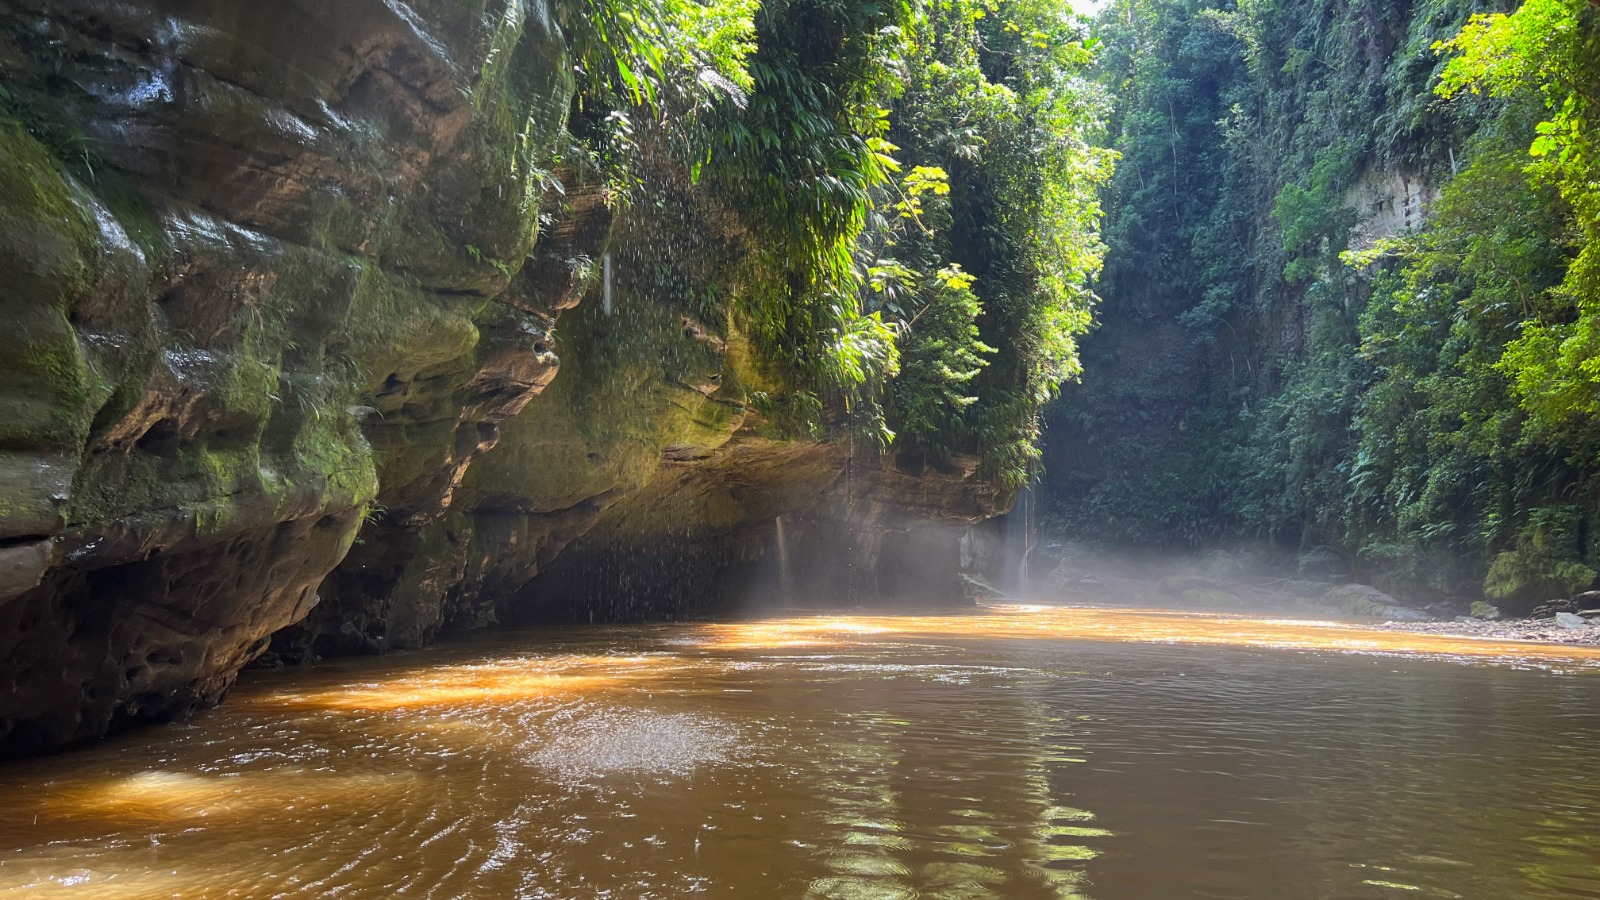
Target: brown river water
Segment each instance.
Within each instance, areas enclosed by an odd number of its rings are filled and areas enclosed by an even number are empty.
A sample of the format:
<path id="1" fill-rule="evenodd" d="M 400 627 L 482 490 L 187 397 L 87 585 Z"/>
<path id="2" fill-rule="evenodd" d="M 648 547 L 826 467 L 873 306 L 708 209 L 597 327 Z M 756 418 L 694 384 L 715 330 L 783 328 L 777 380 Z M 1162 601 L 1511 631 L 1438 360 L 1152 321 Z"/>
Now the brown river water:
<path id="1" fill-rule="evenodd" d="M 505 634 L 414 654 L 247 675 L 224 707 L 183 724 L 143 730 L 77 752 L 0 767 L 0 896 L 100 898 L 187 897 L 504 898 L 1093 898 L 1099 900 L 1198 898 L 1600 898 L 1600 650 L 1370 632 L 1327 624 L 1123 610 L 993 607 L 968 615 L 812 618 Z"/>

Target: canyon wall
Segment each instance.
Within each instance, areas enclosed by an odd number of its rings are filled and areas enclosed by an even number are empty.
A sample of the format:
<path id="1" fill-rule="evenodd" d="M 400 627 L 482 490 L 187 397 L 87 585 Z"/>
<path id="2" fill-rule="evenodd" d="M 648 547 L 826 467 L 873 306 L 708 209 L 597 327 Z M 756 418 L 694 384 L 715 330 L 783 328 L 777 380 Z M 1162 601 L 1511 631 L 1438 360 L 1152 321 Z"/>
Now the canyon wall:
<path id="1" fill-rule="evenodd" d="M 1591 4 L 1300 0 L 1255 5 L 1206 0 L 1114 0 L 1099 18 L 1101 81 L 1116 94 L 1111 138 L 1124 157 L 1105 195 L 1109 251 L 1101 282 L 1100 329 L 1084 344 L 1084 381 L 1049 412 L 1044 523 L 1063 537 L 1191 549 L 1267 543 L 1308 577 L 1332 567 L 1418 605 L 1464 614 L 1481 600 L 1518 615 L 1600 587 L 1600 434 L 1592 402 L 1595 229 L 1594 201 L 1589 103 L 1600 80 L 1600 9 Z M 1525 66 L 1529 76 L 1500 83 L 1489 75 Z M 1481 44 L 1483 29 L 1522 37 Z"/>
<path id="2" fill-rule="evenodd" d="M 0 311 L 0 684 L 0 753 L 58 748 L 133 722 L 171 718 L 216 703 L 250 661 L 418 647 L 442 633 L 545 618 L 614 618 L 726 608 L 772 550 L 775 517 L 791 512 L 823 532 L 848 513 L 866 536 L 851 545 L 863 570 L 900 571 L 963 524 L 991 515 L 1009 499 L 965 468 L 903 470 L 835 443 L 783 436 L 747 407 L 745 385 L 759 368 L 731 315 L 634 276 L 648 266 L 677 265 L 650 242 L 661 216 L 617 216 L 596 183 L 558 165 L 576 89 L 568 44 L 543 0 L 346 0 L 332 5 L 216 1 L 116 3 L 18 1 L 0 7 Z M 894 591 L 893 576 L 874 574 L 871 596 Z"/>

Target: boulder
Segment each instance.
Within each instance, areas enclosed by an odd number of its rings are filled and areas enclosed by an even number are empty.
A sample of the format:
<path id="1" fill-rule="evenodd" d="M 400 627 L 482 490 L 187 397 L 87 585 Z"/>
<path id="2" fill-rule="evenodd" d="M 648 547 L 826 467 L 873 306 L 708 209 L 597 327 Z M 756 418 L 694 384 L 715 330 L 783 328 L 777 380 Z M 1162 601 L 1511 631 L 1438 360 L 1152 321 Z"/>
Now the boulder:
<path id="1" fill-rule="evenodd" d="M 1501 611 L 1496 607 L 1484 601 L 1475 601 L 1471 604 L 1470 611 L 1470 617 L 1475 619 L 1494 620 L 1501 618 Z"/>
<path id="2" fill-rule="evenodd" d="M 1593 611 L 1600 610 L 1600 591 L 1589 591 L 1565 598 L 1555 598 L 1539 605 L 1530 612 L 1530 618 L 1541 619 L 1550 619 L 1560 613 L 1583 615 L 1585 611 Z"/>
<path id="3" fill-rule="evenodd" d="M 1325 582 L 1301 580 L 1290 580 L 1280 584 L 1278 589 L 1293 596 L 1309 599 L 1321 599 L 1336 586 Z"/>
<path id="4" fill-rule="evenodd" d="M 1422 611 L 1403 606 L 1398 600 L 1377 588 L 1369 585 L 1352 584 L 1332 587 L 1324 597 L 1324 604 L 1332 606 L 1342 613 L 1363 618 L 1379 618 L 1392 621 L 1430 621 L 1434 617 Z"/>
<path id="5" fill-rule="evenodd" d="M 1350 613 L 1360 615 L 1368 614 L 1360 610 L 1370 610 L 1376 608 L 1396 607 L 1400 605 L 1396 599 L 1375 587 L 1357 584 L 1334 586 L 1324 594 L 1323 599 L 1328 604 Z"/>
<path id="6" fill-rule="evenodd" d="M 1564 629 L 1574 630 L 1585 629 L 1592 627 L 1588 621 L 1582 617 L 1571 613 L 1563 612 L 1559 612 L 1554 615 L 1555 622 L 1558 626 Z"/>
<path id="7" fill-rule="evenodd" d="M 1358 598 L 1341 607 L 1340 611 L 1349 615 L 1362 618 L 1390 619 L 1396 607 L 1383 605 L 1364 598 Z"/>
<path id="8" fill-rule="evenodd" d="M 1384 616 L 1388 621 L 1407 622 L 1435 621 L 1436 617 L 1428 612 L 1407 607 L 1386 607 Z"/>

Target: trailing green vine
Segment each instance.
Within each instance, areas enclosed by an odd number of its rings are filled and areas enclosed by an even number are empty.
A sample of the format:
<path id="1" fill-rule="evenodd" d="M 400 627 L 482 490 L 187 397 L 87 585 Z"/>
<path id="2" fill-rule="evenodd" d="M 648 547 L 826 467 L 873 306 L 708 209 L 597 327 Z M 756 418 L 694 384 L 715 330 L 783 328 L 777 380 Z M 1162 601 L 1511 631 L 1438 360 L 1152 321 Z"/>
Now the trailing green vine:
<path id="1" fill-rule="evenodd" d="M 573 124 L 589 168 L 608 180 L 618 203 L 648 211 L 686 203 L 719 247 L 717 265 L 698 265 L 687 258 L 709 254 L 701 234 L 670 256 L 705 280 L 755 346 L 770 386 L 753 399 L 766 417 L 815 434 L 845 428 L 882 449 L 982 456 L 987 475 L 1008 486 L 1021 483 L 1037 455 L 1037 409 L 1062 381 L 1077 374 L 1076 337 L 1088 328 L 1093 298 L 1088 285 L 1100 262 L 1096 186 L 1109 172 L 1110 154 L 1093 146 L 1098 117 L 1095 94 L 1080 77 L 1089 61 L 1082 23 L 1058 5 L 1030 0 L 961 0 L 920 6 L 901 0 L 721 0 L 707 4 L 678 0 L 636 4 L 575 0 L 566 18 L 584 82 Z M 663 157 L 683 175 L 662 175 Z"/>

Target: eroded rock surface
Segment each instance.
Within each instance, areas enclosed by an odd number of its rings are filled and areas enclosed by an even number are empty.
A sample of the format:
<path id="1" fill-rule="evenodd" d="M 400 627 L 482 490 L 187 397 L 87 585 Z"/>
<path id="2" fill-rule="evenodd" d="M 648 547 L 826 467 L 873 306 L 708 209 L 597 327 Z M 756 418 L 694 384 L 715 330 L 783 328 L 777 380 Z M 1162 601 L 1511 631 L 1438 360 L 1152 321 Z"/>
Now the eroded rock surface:
<path id="1" fill-rule="evenodd" d="M 961 541 L 970 526 L 1003 510 L 1012 501 L 976 475 L 975 460 L 938 468 L 852 453 L 845 444 L 774 441 L 745 432 L 712 453 L 669 459 L 659 477 L 612 508 L 534 583 L 540 603 L 511 610 L 521 621 L 612 621 L 649 617 L 707 615 L 744 600 L 771 607 L 831 608 L 893 604 L 937 605 L 966 603 L 961 574 Z"/>
<path id="2" fill-rule="evenodd" d="M 0 586 L 0 744 L 15 750 L 59 746 L 131 720 L 170 716 L 216 700 L 274 632 L 305 616 L 317 603 L 319 583 L 343 560 L 375 497 L 393 498 L 397 519 L 440 514 L 468 461 L 495 443 L 496 425 L 549 383 L 555 372 L 548 311 L 498 299 L 535 240 L 540 188 L 533 165 L 560 135 L 573 90 L 564 41 L 537 9 L 491 2 L 272 4 L 210 1 L 166 3 L 10 2 L 0 12 L 0 60 L 8 109 L 0 124 L 0 300 L 8 327 L 0 333 L 0 539 L 7 542 Z"/>
<path id="3" fill-rule="evenodd" d="M 18 1 L 0 7 L 0 363 L 0 754 L 56 749 L 133 722 L 177 717 L 219 701 L 246 663 L 418 647 L 447 632 L 537 620 L 683 615 L 719 609 L 754 592 L 793 602 L 773 578 L 779 516 L 789 524 L 793 566 L 831 573 L 807 592 L 829 604 L 955 590 L 959 529 L 1008 503 L 961 464 L 938 470 L 853 455 L 847 447 L 781 436 L 745 407 L 759 364 L 726 307 L 700 300 L 706 272 L 749 250 L 688 192 L 686 176 L 663 174 L 665 203 L 619 219 L 596 182 L 560 162 L 575 90 L 567 44 L 545 0 L 344 0 L 328 3 Z M 682 255 L 662 235 L 694 235 L 697 252 Z"/>

